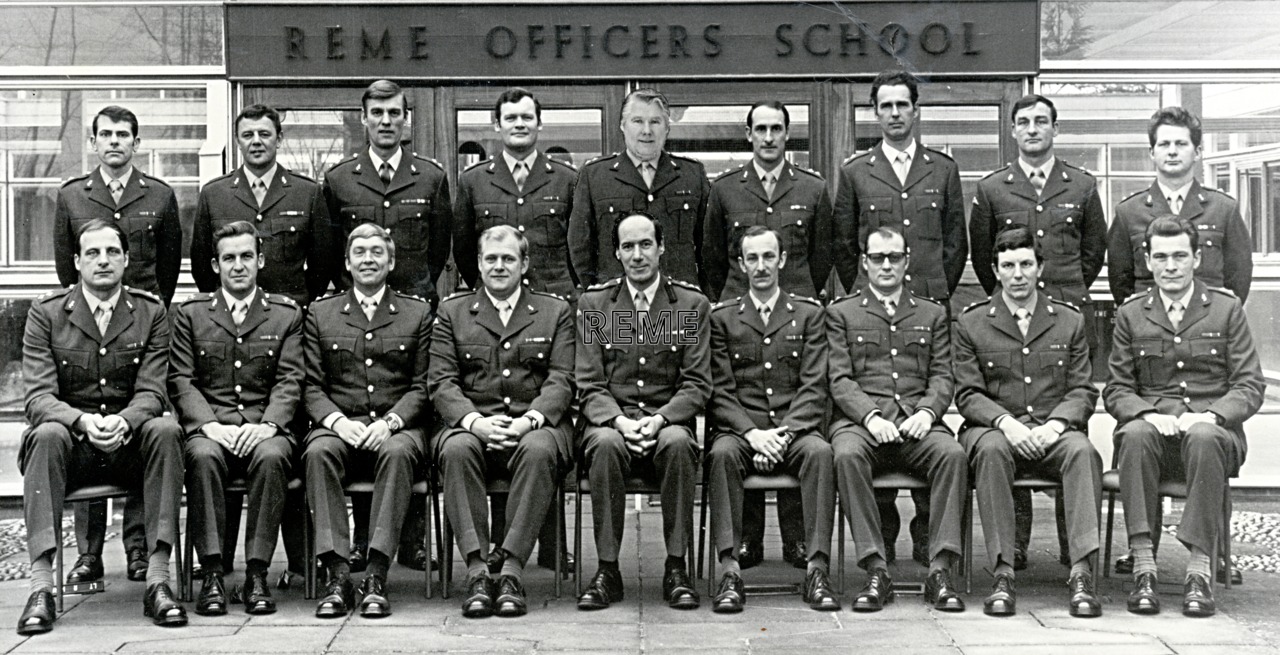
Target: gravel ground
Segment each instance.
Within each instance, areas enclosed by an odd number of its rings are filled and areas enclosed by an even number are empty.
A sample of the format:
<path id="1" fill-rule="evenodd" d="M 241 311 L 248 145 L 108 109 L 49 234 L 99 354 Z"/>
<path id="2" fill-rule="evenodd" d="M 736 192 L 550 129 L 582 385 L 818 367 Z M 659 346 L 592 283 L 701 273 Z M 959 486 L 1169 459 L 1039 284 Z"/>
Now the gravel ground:
<path id="1" fill-rule="evenodd" d="M 4 581 L 28 578 L 30 574 L 30 564 L 26 555 L 26 535 L 25 522 L 21 519 L 0 520 L 0 581 Z M 73 546 L 75 542 L 74 523 L 72 517 L 65 517 L 63 522 L 64 546 Z M 109 532 L 105 535 L 107 540 L 117 538 L 117 533 Z M 24 557 L 12 557 L 22 553 Z"/>

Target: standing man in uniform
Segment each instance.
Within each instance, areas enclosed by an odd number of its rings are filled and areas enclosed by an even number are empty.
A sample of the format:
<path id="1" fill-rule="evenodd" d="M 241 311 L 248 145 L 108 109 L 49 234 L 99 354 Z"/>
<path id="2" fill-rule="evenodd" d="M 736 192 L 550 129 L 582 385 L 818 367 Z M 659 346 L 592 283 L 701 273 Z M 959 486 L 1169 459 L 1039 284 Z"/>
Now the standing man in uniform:
<path id="1" fill-rule="evenodd" d="M 614 225 L 635 212 L 643 212 L 656 218 L 662 225 L 667 251 L 662 272 L 665 276 L 697 286 L 704 282 L 699 266 L 703 217 L 706 212 L 709 194 L 709 184 L 702 164 L 694 159 L 673 155 L 664 149 L 670 128 L 670 107 L 666 97 L 654 89 L 639 89 L 627 95 L 622 105 L 620 125 L 626 144 L 625 152 L 602 157 L 587 163 L 579 173 L 569 228 L 571 261 L 580 287 L 607 282 L 622 275 L 625 266 L 615 260 Z"/>
<path id="2" fill-rule="evenodd" d="M 573 400 L 574 330 L 570 305 L 552 294 L 534 291 L 522 282 L 529 270 L 529 244 L 524 234 L 506 224 L 487 228 L 479 238 L 479 268 L 484 290 L 457 293 L 445 301 L 433 329 L 428 387 L 442 424 L 434 439 L 433 452 L 437 455 L 446 511 L 468 568 L 468 596 L 463 605 L 464 617 L 519 616 L 528 612 L 522 573 L 547 514 L 555 522 L 556 481 L 571 465 L 573 428 L 569 406 Z M 502 566 L 496 586 L 487 571 L 486 556 L 489 547 L 487 479 L 510 477 L 511 487 L 504 508 L 510 528 L 501 539 Z M 554 536 L 543 545 L 554 549 Z"/>
<path id="3" fill-rule="evenodd" d="M 227 537 L 227 508 L 239 515 L 242 498 L 224 503 L 227 480 L 245 477 L 248 488 L 248 529 L 246 539 L 246 577 L 241 600 L 248 614 L 271 614 L 277 609 L 266 579 L 284 512 L 288 481 L 293 477 L 294 427 L 304 373 L 302 311 L 289 296 L 269 294 L 257 286 L 258 271 L 265 263 L 254 224 L 237 220 L 221 227 L 211 236 L 217 255 L 212 266 L 217 268 L 221 286 L 218 292 L 198 294 L 180 304 L 175 313 L 169 376 L 170 396 L 187 439 L 185 445 L 189 509 L 193 518 L 192 538 L 205 575 L 195 611 L 203 615 L 226 614 L 228 601 L 223 583 L 223 560 L 233 557 L 235 552 L 222 550 Z"/>
<path id="4" fill-rule="evenodd" d="M 667 554 L 664 566 L 663 595 L 671 608 L 696 609 L 700 598 L 689 579 L 685 554 L 690 545 L 699 448 L 695 431 L 695 417 L 704 408 L 711 393 L 709 302 L 694 286 L 660 273 L 664 229 L 660 219 L 635 211 L 614 225 L 615 256 L 625 267 L 625 276 L 588 289 L 580 298 L 575 376 L 581 391 L 583 465 L 591 485 L 593 521 L 599 568 L 577 603 L 581 610 L 603 609 L 623 599 L 623 583 L 618 565 L 626 508 L 625 481 L 634 469 L 655 474 L 661 490 L 664 540 Z"/>
<path id="5" fill-rule="evenodd" d="M 1161 608 L 1156 590 L 1157 570 L 1152 535 L 1160 530 L 1159 481 L 1183 477 L 1189 490 L 1176 538 L 1190 551 L 1184 582 L 1183 614 L 1198 617 L 1210 616 L 1217 612 L 1212 590 L 1210 554 L 1221 537 L 1224 494 L 1229 493 L 1228 478 L 1236 476 L 1248 450 L 1242 424 L 1260 409 L 1266 385 L 1241 302 L 1228 290 L 1211 287 L 1194 273 L 1202 261 L 1204 232 L 1182 217 L 1158 217 L 1147 228 L 1143 245 L 1146 268 L 1152 273 L 1156 287 L 1132 298 L 1118 310 L 1110 361 L 1110 380 L 1104 392 L 1105 406 L 1118 422 L 1115 439 L 1130 550 L 1133 555 L 1135 584 L 1127 602 L 1130 613 L 1153 614 Z"/>
<path id="6" fill-rule="evenodd" d="M 756 224 L 744 231 L 736 248 L 739 265 L 750 281 L 750 293 L 716 305 L 711 317 L 713 391 L 709 407 L 709 432 L 712 436 L 708 459 L 713 541 L 724 572 L 712 610 L 721 613 L 742 611 L 746 596 L 738 559 L 743 530 L 743 477 L 758 472 L 784 471 L 800 478 L 804 534 L 807 539 L 806 574 L 803 598 L 813 609 L 833 611 L 841 608 L 829 582 L 829 558 L 835 496 L 831 445 L 821 431 L 826 405 L 826 348 L 821 305 L 813 299 L 787 293 L 779 285 L 779 273 L 788 261 L 778 231 Z"/>
<path id="7" fill-rule="evenodd" d="M 31 427 L 24 433 L 18 459 L 23 478 L 27 546 L 31 559 L 31 592 L 16 629 L 21 636 L 51 631 L 56 614 L 52 592 L 54 551 L 58 548 L 65 494 L 81 486 L 110 483 L 140 489 L 144 499 L 146 552 L 144 614 L 162 626 L 185 626 L 188 617 L 169 585 L 169 558 L 177 537 L 183 479 L 181 432 L 175 420 L 162 416 L 170 327 L 162 301 L 149 293 L 121 285 L 129 263 L 129 245 L 121 222 L 96 218 L 79 227 L 73 261 L 80 272 L 78 283 L 35 300 L 27 317 L 23 346 L 23 377 L 26 389 L 26 418 Z"/>
<path id="8" fill-rule="evenodd" d="M 1018 475 L 1032 475 L 1061 481 L 1071 564 L 1068 610 L 1072 616 L 1091 617 L 1101 615 L 1101 606 L 1094 590 L 1092 560 L 1098 549 L 1102 464 L 1086 433 L 1099 394 L 1091 381 L 1091 364 L 1082 315 L 1073 306 L 1050 298 L 1037 288 L 1044 260 L 1030 227 L 1016 225 L 998 234 L 993 246 L 1000 293 L 963 311 L 957 322 L 954 366 L 957 408 L 965 420 L 960 441 L 968 452 L 989 559 L 995 578 L 992 594 L 984 602 L 984 613 L 995 616 L 1014 615 L 1017 598 L 1013 560 L 1015 522 L 1012 484 Z"/>
<path id="9" fill-rule="evenodd" d="M 881 143 L 866 153 L 849 157 L 841 166 L 834 211 L 837 242 L 836 270 L 846 291 L 856 288 L 860 248 L 869 233 L 884 225 L 897 229 L 914 250 L 904 283 L 914 296 L 940 302 L 950 315 L 949 299 L 961 279 L 968 254 L 963 195 L 958 168 L 953 160 L 941 152 L 924 147 L 917 139 L 914 128 L 920 113 L 918 83 L 912 75 L 904 71 L 884 71 L 872 81 L 870 100 L 883 134 Z M 926 492 L 912 492 L 916 513 L 911 523 L 914 559 L 928 565 L 928 501 Z M 892 561 L 899 522 L 893 491 L 878 496 L 888 560 Z"/>
<path id="10" fill-rule="evenodd" d="M 303 458 L 308 502 L 315 524 L 316 553 L 329 574 L 326 592 L 315 612 L 321 618 L 346 617 L 355 602 L 350 576 L 347 508 L 343 488 L 352 479 L 373 479 L 367 573 L 360 587 L 360 614 L 366 617 L 385 617 L 391 610 L 385 589 L 390 559 L 395 553 L 402 524 L 407 516 L 412 487 L 426 463 L 425 436 L 431 415 L 426 384 L 432 311 L 425 301 L 391 289 L 386 280 L 396 265 L 396 244 L 382 227 L 367 223 L 354 228 L 347 239 L 347 267 L 353 283 L 352 289 L 313 302 L 304 327 L 306 362 L 305 404 L 315 426 L 308 435 Z"/>
<path id="11" fill-rule="evenodd" d="M 123 277 L 124 284 L 159 296 L 167 307 L 173 297 L 180 268 L 182 232 L 176 197 L 166 182 L 141 172 L 133 164 L 133 158 L 141 143 L 138 120 L 133 112 L 121 106 L 106 106 L 95 115 L 89 141 L 101 163 L 93 172 L 66 181 L 57 194 L 54 228 L 55 265 L 60 284 L 67 288 L 80 280 L 74 258 L 78 250 L 76 235 L 90 220 L 101 219 L 117 222 L 130 243 L 130 258 Z M 81 555 L 66 577 L 69 583 L 97 581 L 103 577 L 102 551 L 106 522 L 106 501 L 80 504 L 75 510 L 77 543 Z M 125 502 L 123 538 L 127 556 L 127 579 L 144 581 L 147 568 L 147 546 L 141 497 L 132 496 Z"/>
<path id="12" fill-rule="evenodd" d="M 930 482 L 929 569 L 924 599 L 939 611 L 960 612 L 966 608 L 949 575 L 962 552 L 962 519 L 968 491 L 968 463 L 963 449 L 941 419 L 951 404 L 954 388 L 951 366 L 950 328 L 947 312 L 937 303 L 916 297 L 902 285 L 911 262 L 906 241 L 895 228 L 884 226 L 869 233 L 862 249 L 862 266 L 868 277 L 867 286 L 832 304 L 826 311 L 826 326 L 831 355 L 828 372 L 835 407 L 832 438 L 839 488 L 858 551 L 856 560 L 868 573 L 868 583 L 854 599 L 854 611 L 878 611 L 893 598 L 878 510 L 873 501 L 872 475 L 884 472 L 904 472 L 925 478 Z"/>
<path id="13" fill-rule="evenodd" d="M 1086 334 L 1091 352 L 1098 346 L 1088 290 L 1102 269 L 1107 244 L 1107 225 L 1095 179 L 1086 171 L 1055 158 L 1054 141 L 1058 127 L 1057 111 L 1052 101 L 1040 95 L 1027 95 L 1015 102 L 1011 111 L 1012 133 L 1020 153 L 1017 162 L 996 170 L 978 183 L 970 218 L 970 238 L 974 271 L 988 296 L 997 292 L 993 245 L 998 232 L 1015 224 L 1031 227 L 1045 252 L 1045 264 L 1038 288 L 1051 298 L 1079 307 L 1085 318 Z M 1020 490 L 1014 493 L 1018 519 L 1015 553 L 1015 569 L 1025 568 L 1031 529 L 1032 506 L 1030 490 Z M 1065 536 L 1062 532 L 1061 500 L 1059 496 L 1059 539 L 1065 553 Z"/>
<path id="14" fill-rule="evenodd" d="M 793 165 L 785 158 L 790 118 L 786 106 L 777 101 L 761 101 L 751 107 L 746 118 L 746 135 L 754 153 L 751 163 L 726 172 L 713 182 L 703 233 L 703 258 L 710 295 L 724 302 L 744 295 L 751 286 L 748 273 L 741 267 L 739 246 L 742 235 L 753 226 L 765 226 L 779 235 L 786 262 L 776 271 L 779 285 L 785 293 L 806 298 L 820 298 L 831 270 L 833 233 L 830 198 L 825 181 L 816 172 Z M 800 491 L 793 490 L 778 491 L 777 513 L 782 534 L 784 559 L 805 568 L 808 560 Z M 755 565 L 763 555 L 765 493 L 748 491 L 743 518 L 743 540 L 739 547 L 739 563 L 743 569 Z"/>

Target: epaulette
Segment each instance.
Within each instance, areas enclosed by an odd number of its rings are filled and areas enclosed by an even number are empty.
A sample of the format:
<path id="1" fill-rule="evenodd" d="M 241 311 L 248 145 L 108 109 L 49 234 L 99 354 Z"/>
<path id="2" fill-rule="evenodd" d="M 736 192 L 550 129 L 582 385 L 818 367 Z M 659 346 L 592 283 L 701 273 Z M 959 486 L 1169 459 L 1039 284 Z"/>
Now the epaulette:
<path id="1" fill-rule="evenodd" d="M 584 167 L 609 160 L 617 157 L 622 153 L 618 152 L 613 152 L 615 153 L 603 154 L 589 160 L 584 164 Z"/>
<path id="2" fill-rule="evenodd" d="M 714 178 L 713 182 L 719 181 L 721 179 L 732 176 L 742 171 L 746 166 L 745 164 L 735 168 L 731 168 L 726 170 Z"/>
<path id="3" fill-rule="evenodd" d="M 741 296 L 723 300 L 715 304 L 711 307 L 711 311 L 713 312 L 721 309 L 738 306 L 741 302 Z"/>
<path id="4" fill-rule="evenodd" d="M 961 311 L 962 315 L 980 307 L 984 307 L 990 303 L 991 298 L 987 298 L 973 303 L 966 307 Z"/>
<path id="5" fill-rule="evenodd" d="M 1120 203 L 1126 202 L 1142 194 L 1149 193 L 1150 189 L 1145 187 L 1144 189 L 1139 190 L 1132 193 L 1121 200 Z"/>
<path id="6" fill-rule="evenodd" d="M 1210 290 L 1229 297 L 1234 298 L 1238 298 L 1234 292 L 1228 288 L 1224 287 L 1207 287 Z"/>
<path id="7" fill-rule="evenodd" d="M 146 173 L 144 172 L 138 171 L 142 176 L 144 178 L 155 182 L 166 188 L 169 188 L 169 184 L 162 179 Z"/>
<path id="8" fill-rule="evenodd" d="M 954 163 L 954 159 L 944 152 L 942 151 L 931 148 L 923 144 L 919 144 L 920 148 L 928 152 L 928 153 L 936 155 Z"/>
<path id="9" fill-rule="evenodd" d="M 982 178 L 983 180 L 988 179 L 994 177 L 1003 173 L 1012 167 L 1012 163 L 1007 163 L 999 168 L 992 171 Z"/>
<path id="10" fill-rule="evenodd" d="M 72 287 L 67 287 L 65 288 L 60 288 L 49 291 L 41 295 L 34 300 L 34 302 L 41 303 L 50 301 L 64 297 L 71 291 Z"/>
<path id="11" fill-rule="evenodd" d="M 831 304 L 834 305 L 841 302 L 859 297 L 860 297 L 862 290 L 861 288 L 855 288 L 852 292 L 841 296 L 837 296 L 836 298 L 832 300 Z"/>
<path id="12" fill-rule="evenodd" d="M 472 170 L 478 168 L 482 167 L 495 161 L 493 157 L 488 159 L 483 159 L 463 169 L 464 173 Z"/>
<path id="13" fill-rule="evenodd" d="M 850 163 L 855 160 L 863 157 L 871 155 L 874 151 L 874 149 L 859 153 L 855 153 L 851 155 L 841 162 L 841 166 Z"/>
<path id="14" fill-rule="evenodd" d="M 346 295 L 346 290 L 338 290 L 331 293 L 324 295 L 318 297 L 313 300 L 313 304 L 334 299 Z"/>
<path id="15" fill-rule="evenodd" d="M 567 298 L 561 296 L 556 294 L 545 291 L 539 291 L 526 288 L 524 290 L 528 292 L 533 295 L 537 295 L 552 298 L 558 300 L 566 301 L 567 303 Z"/>
<path id="16" fill-rule="evenodd" d="M 941 307 L 943 303 L 940 301 L 930 298 L 922 296 L 917 296 L 912 293 L 911 298 L 916 301 L 937 305 Z"/>
<path id="17" fill-rule="evenodd" d="M 1204 191 L 1208 191 L 1222 195 L 1227 197 L 1228 199 L 1235 200 L 1235 197 L 1225 191 L 1221 189 L 1205 187 L 1201 187 Z"/>
<path id="18" fill-rule="evenodd" d="M 792 165 L 792 170 L 801 172 L 807 174 L 816 178 L 820 180 L 824 180 L 822 174 L 815 170 L 798 166 Z"/>
<path id="19" fill-rule="evenodd" d="M 392 290 L 395 296 L 402 299 L 413 300 L 423 303 L 427 303 L 427 300 L 417 295 Z"/>
<path id="20" fill-rule="evenodd" d="M 615 287 L 621 284 L 623 278 L 619 277 L 607 281 L 591 285 L 585 291 L 590 292 L 608 289 Z"/>
<path id="21" fill-rule="evenodd" d="M 556 164 L 564 167 L 571 171 L 575 172 L 578 170 L 575 166 L 568 162 L 563 161 L 557 158 L 551 157 L 546 157 L 547 161 L 552 164 Z"/>
<path id="22" fill-rule="evenodd" d="M 1121 303 L 1120 306 L 1126 305 L 1138 300 L 1142 300 L 1148 298 L 1149 294 L 1147 293 L 1142 293 L 1138 294 L 1132 294 Z"/>
<path id="23" fill-rule="evenodd" d="M 1050 298 L 1050 301 L 1055 304 L 1064 306 L 1071 309 L 1077 313 L 1081 313 L 1080 308 L 1073 304 L 1067 301 Z"/>
<path id="24" fill-rule="evenodd" d="M 793 301 L 804 302 L 818 307 L 822 307 L 821 302 L 811 297 L 796 295 L 788 295 Z"/>
<path id="25" fill-rule="evenodd" d="M 684 161 L 697 165 L 697 166 L 705 168 L 704 164 L 699 160 L 688 156 L 677 154 L 672 153 L 668 153 L 672 159 Z"/>
<path id="26" fill-rule="evenodd" d="M 207 302 L 213 298 L 215 292 L 198 292 L 193 294 L 179 304 L 183 306 L 194 303 Z"/>
<path id="27" fill-rule="evenodd" d="M 464 297 L 475 293 L 478 289 L 460 289 L 462 290 L 457 290 L 449 295 L 443 300 L 450 301 L 456 298 Z"/>
<path id="28" fill-rule="evenodd" d="M 156 295 L 148 291 L 132 287 L 126 285 L 122 288 L 131 294 L 139 297 L 151 300 L 159 304 L 163 304 L 163 301 Z"/>
<path id="29" fill-rule="evenodd" d="M 83 180 L 89 177 L 90 173 L 86 173 L 78 176 L 73 176 L 64 181 L 60 186 L 65 187 L 75 182 Z"/>
<path id="30" fill-rule="evenodd" d="M 309 176 L 295 171 L 291 169 L 286 168 L 285 171 L 291 176 L 295 178 L 304 180 L 309 182 L 316 183 L 316 180 Z"/>
<path id="31" fill-rule="evenodd" d="M 234 178 L 237 171 L 235 169 L 212 179 L 206 184 L 213 184 L 213 183 Z"/>
<path id="32" fill-rule="evenodd" d="M 437 160 L 433 158 L 429 157 L 422 156 L 415 152 L 410 154 L 416 159 L 431 163 L 441 171 L 443 172 L 444 168 L 442 164 Z"/>
<path id="33" fill-rule="evenodd" d="M 1065 167 L 1066 167 L 1093 177 L 1093 173 L 1086 169 L 1080 166 L 1064 161 L 1062 161 Z"/>
<path id="34" fill-rule="evenodd" d="M 696 285 L 683 280 L 668 277 L 666 278 L 669 283 L 694 291 L 700 294 L 702 293 L 701 288 Z"/>
<path id="35" fill-rule="evenodd" d="M 275 293 L 277 294 L 264 293 L 264 299 L 268 301 L 276 304 L 297 307 L 297 303 L 290 297 L 283 294 Z"/>
<path id="36" fill-rule="evenodd" d="M 350 164 L 354 163 L 358 160 L 359 154 L 357 151 L 357 153 L 353 153 L 350 157 L 344 158 L 332 166 L 328 171 L 335 171 L 341 167 Z"/>

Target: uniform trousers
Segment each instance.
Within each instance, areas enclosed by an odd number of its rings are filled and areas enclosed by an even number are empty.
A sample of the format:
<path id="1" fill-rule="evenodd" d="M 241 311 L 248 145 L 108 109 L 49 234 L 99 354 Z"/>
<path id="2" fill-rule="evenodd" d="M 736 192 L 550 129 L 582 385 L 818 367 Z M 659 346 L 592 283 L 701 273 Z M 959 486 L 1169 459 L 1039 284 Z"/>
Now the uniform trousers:
<path id="1" fill-rule="evenodd" d="M 691 532 L 699 449 L 693 431 L 684 425 L 667 425 L 656 434 L 656 443 L 646 455 L 634 455 L 626 446 L 622 434 L 609 426 L 587 426 L 583 434 L 583 461 L 591 487 L 593 524 L 598 560 L 617 561 L 624 533 L 624 521 L 626 506 L 625 482 L 635 468 L 637 473 L 656 476 L 660 489 L 666 550 L 668 556 L 683 557 L 688 549 Z"/>
<path id="2" fill-rule="evenodd" d="M 796 438 L 785 451 L 782 464 L 773 470 L 791 474 L 799 478 L 801 484 L 800 493 L 803 510 L 803 532 L 807 548 L 806 556 L 811 559 L 818 554 L 829 555 L 834 522 L 835 488 L 831 445 L 817 434 L 810 433 Z M 707 455 L 712 529 L 717 550 L 736 550 L 743 537 L 744 477 L 757 472 L 752 460 L 755 452 L 746 439 L 732 434 L 720 433 L 713 441 Z"/>
<path id="3" fill-rule="evenodd" d="M 1140 419 L 1131 421 L 1116 431 L 1115 442 L 1118 450 L 1121 496 L 1124 506 L 1128 537 L 1145 533 L 1155 539 L 1160 530 L 1162 512 L 1157 489 L 1161 480 L 1185 479 L 1187 496 L 1177 534 L 1179 541 L 1208 553 L 1212 552 L 1222 525 L 1222 511 L 1229 472 L 1239 467 L 1239 450 L 1233 433 L 1219 426 L 1203 423 L 1195 425 L 1184 435 L 1177 437 L 1164 437 L 1148 422 Z"/>
<path id="4" fill-rule="evenodd" d="M 372 480 L 374 484 L 369 522 L 370 530 L 369 548 L 394 558 L 400 533 L 411 500 L 412 488 L 426 459 L 422 431 L 415 428 L 394 433 L 375 451 L 354 448 L 341 439 L 334 431 L 324 428 L 315 428 L 308 436 L 303 458 L 307 496 L 314 521 L 317 555 L 332 553 L 345 560 L 349 558 L 351 544 L 344 486 L 350 482 Z"/>
<path id="5" fill-rule="evenodd" d="M 1044 456 L 1038 460 L 1028 460 L 1016 455 L 1002 431 L 992 428 L 968 428 L 961 433 L 961 442 L 968 452 L 989 561 L 993 570 L 1000 561 L 1013 565 L 1015 542 L 1015 514 L 1012 485 L 1016 477 L 1029 475 L 1061 481 L 1070 561 L 1076 562 L 1099 549 L 1099 530 L 1102 466 L 1101 457 L 1082 431 L 1068 430 L 1046 448 Z"/>
<path id="6" fill-rule="evenodd" d="M 880 444 L 868 430 L 860 425 L 840 428 L 833 436 L 833 449 L 839 489 L 851 527 L 859 565 L 872 556 L 885 557 L 885 546 L 881 528 L 881 520 L 872 483 L 874 475 L 887 472 L 902 472 L 925 478 L 930 482 L 929 555 L 931 559 L 944 552 L 962 553 L 962 518 L 969 481 L 968 464 L 963 449 L 945 426 L 935 425 L 920 440 L 906 439 L 900 443 Z"/>
<path id="7" fill-rule="evenodd" d="M 154 553 L 160 544 L 172 547 L 178 535 L 178 520 L 183 487 L 183 463 L 181 429 L 172 418 L 156 417 L 144 423 L 134 431 L 129 441 L 111 453 L 103 453 L 85 441 L 76 440 L 65 426 L 57 423 L 45 423 L 32 427 L 24 434 L 19 456 L 24 488 L 24 512 L 28 534 L 28 550 L 33 562 L 58 547 L 64 502 L 68 489 L 97 484 L 113 484 L 140 490 L 143 498 L 144 522 L 148 553 Z"/>
<path id="8" fill-rule="evenodd" d="M 189 535 L 198 554 L 203 558 L 213 556 L 234 557 L 234 551 L 223 552 L 227 531 L 227 506 L 225 488 L 229 479 L 244 478 L 247 482 L 248 510 L 245 551 L 247 560 L 259 560 L 269 564 L 274 553 L 286 504 L 287 485 L 293 474 L 292 454 L 293 444 L 288 437 L 281 435 L 271 437 L 257 444 L 247 456 L 237 456 L 212 439 L 201 435 L 192 435 L 185 444 L 188 511 L 192 518 L 193 534 Z M 239 514 L 240 504 L 232 505 L 232 511 Z"/>

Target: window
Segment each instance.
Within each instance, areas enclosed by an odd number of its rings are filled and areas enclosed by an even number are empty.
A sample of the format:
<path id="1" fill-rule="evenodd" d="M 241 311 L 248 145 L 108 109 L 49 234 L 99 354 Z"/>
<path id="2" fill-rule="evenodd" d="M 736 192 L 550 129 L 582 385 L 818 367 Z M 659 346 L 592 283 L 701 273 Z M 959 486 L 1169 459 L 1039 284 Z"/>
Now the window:
<path id="1" fill-rule="evenodd" d="M 709 178 L 714 179 L 725 172 L 750 162 L 753 156 L 752 147 L 746 136 L 746 117 L 751 105 L 694 105 L 672 107 L 671 127 L 666 146 L 667 151 L 696 159 L 702 163 Z M 788 134 L 786 159 L 794 165 L 806 168 L 810 168 L 809 106 L 805 104 L 787 104 L 787 109 L 790 119 Z"/>
<path id="2" fill-rule="evenodd" d="M 541 113 L 542 130 L 538 133 L 538 147 L 551 157 L 580 168 L 588 161 L 602 154 L 603 146 L 601 135 L 602 110 L 593 108 L 571 109 L 556 109 L 544 108 Z M 502 147 L 501 135 L 494 129 L 492 110 L 459 110 L 457 114 L 458 142 L 459 146 L 457 169 L 459 173 L 474 164 L 500 154 Z"/>
<path id="3" fill-rule="evenodd" d="M 20 6 L 0 7 L 0 53 L 0 66 L 84 66 L 197 65 L 214 66 L 223 64 L 223 10 L 220 2 L 206 2 L 175 3 L 156 6 L 85 3 L 78 6 L 63 2 L 53 6 Z M 138 92 L 145 97 L 155 91 L 147 90 Z"/>

